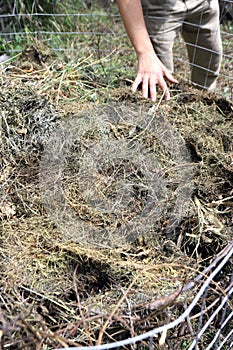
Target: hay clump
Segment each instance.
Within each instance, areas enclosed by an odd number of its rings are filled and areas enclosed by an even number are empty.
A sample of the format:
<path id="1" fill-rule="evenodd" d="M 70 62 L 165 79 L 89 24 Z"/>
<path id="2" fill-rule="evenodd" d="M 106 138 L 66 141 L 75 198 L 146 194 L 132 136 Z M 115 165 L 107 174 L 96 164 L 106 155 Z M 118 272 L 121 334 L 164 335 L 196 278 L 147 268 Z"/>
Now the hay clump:
<path id="1" fill-rule="evenodd" d="M 30 213 L 34 215 L 38 211 L 41 206 L 39 203 L 39 194 L 36 188 L 38 185 L 38 168 L 40 156 L 47 141 L 59 118 L 57 112 L 55 111 L 46 97 L 38 96 L 34 90 L 21 86 L 21 88 L 13 86 L 10 89 L 9 85 L 6 89 L 2 89 L 0 94 L 1 108 L 1 181 L 3 194 L 1 198 L 1 216 L 11 216 L 11 213 L 20 217 Z"/>
<path id="2" fill-rule="evenodd" d="M 155 115 L 148 115 L 149 103 L 142 100 L 132 104 L 127 90 L 115 92 L 114 102 L 109 106 L 105 104 L 91 108 L 93 126 L 82 105 L 82 113 L 73 116 L 69 125 L 71 112 L 59 105 L 59 113 L 51 103 L 21 81 L 20 89 L 14 87 L 12 82 L 1 91 L 2 111 L 2 151 L 1 184 L 4 192 L 1 202 L 1 282 L 2 320 L 4 331 L 3 344 L 9 347 L 29 349 L 44 346 L 51 347 L 94 344 L 98 341 L 106 342 L 127 337 L 163 324 L 172 312 L 174 319 L 181 313 L 186 302 L 192 299 L 194 290 L 182 295 L 179 288 L 195 277 L 218 251 L 232 238 L 232 158 L 232 104 L 213 95 L 203 94 L 190 87 L 182 86 L 177 90 L 169 104 L 161 104 L 156 112 L 157 128 L 153 134 L 147 124 Z M 134 146 L 132 154 L 138 155 L 142 144 L 146 151 L 145 161 L 150 162 L 156 158 L 161 182 L 166 182 L 166 196 L 162 191 L 157 203 L 162 205 L 153 226 L 145 229 L 132 241 L 126 241 L 124 245 L 109 248 L 110 236 L 106 246 L 88 246 L 79 241 L 79 235 L 69 235 L 47 218 L 40 200 L 39 177 L 39 163 L 46 147 L 64 119 L 73 130 L 84 130 L 80 143 L 71 142 L 67 145 L 61 174 L 60 183 L 63 189 L 63 197 L 77 216 L 94 228 L 108 228 L 115 223 L 123 225 L 131 217 L 135 218 L 145 205 L 150 188 L 143 192 L 142 188 L 149 183 L 143 177 L 147 170 L 126 157 L 127 161 L 119 163 L 119 156 L 107 158 L 107 150 L 114 151 L 112 144 L 117 146 L 126 139 Z M 106 148 L 102 148 L 105 159 L 100 158 L 98 189 L 94 187 L 92 182 L 86 184 L 87 194 L 83 195 L 84 187 L 80 186 L 80 160 L 86 150 L 102 140 L 106 141 Z M 191 155 L 191 163 L 195 170 L 193 180 L 193 192 L 189 202 L 176 213 L 176 225 L 169 230 L 171 212 L 178 203 L 176 191 L 185 173 L 179 170 L 187 148 Z M 129 209 L 120 216 L 118 212 L 100 211 L 103 200 L 110 199 L 111 204 L 123 188 L 115 185 L 127 180 L 134 186 L 128 197 L 133 200 L 129 207 L 122 201 L 118 208 Z M 171 138 L 166 138 L 166 129 L 160 127 L 164 119 L 172 129 Z M 90 202 L 93 196 L 98 210 L 94 212 Z M 115 181 L 110 185 L 105 183 L 106 178 Z M 108 325 L 104 334 L 100 335 L 104 325 Z M 96 199 L 99 195 L 101 200 L 99 208 Z M 90 180 L 89 172 L 83 177 Z M 164 295 L 169 296 L 165 301 L 161 299 Z M 161 143 L 161 135 L 164 135 L 165 141 Z M 79 104 L 72 109 L 79 109 Z"/>
<path id="3" fill-rule="evenodd" d="M 135 329 L 145 331 L 143 318 L 147 318 L 146 309 L 150 303 L 165 294 L 171 293 L 187 280 L 187 276 L 194 275 L 194 270 L 188 268 L 190 264 L 190 259 L 173 247 L 178 258 L 161 256 L 161 248 L 135 247 L 130 246 L 110 251 L 105 249 L 88 249 L 77 244 L 66 243 L 62 240 L 61 233 L 56 231 L 49 221 L 42 217 L 18 221 L 4 226 L 3 231 L 3 244 L 1 248 L 2 297 L 5 304 L 4 316 L 10 328 L 6 328 L 5 343 L 17 347 L 17 342 L 9 339 L 14 324 L 13 330 L 21 340 L 23 328 L 28 336 L 23 339 L 25 348 L 32 346 L 46 335 L 46 344 L 56 346 L 63 344 L 86 344 L 90 336 L 86 332 L 87 327 L 91 335 L 93 342 L 103 324 L 115 308 L 117 302 L 127 293 L 127 300 L 123 300 L 113 318 L 114 324 L 108 329 L 109 335 L 120 329 L 122 337 L 126 336 L 130 328 L 129 324 L 130 318 L 129 314 L 131 307 L 134 313 Z M 162 304 L 161 311 L 151 318 L 151 326 L 163 322 L 164 313 Z M 76 324 L 79 324 L 74 337 L 71 335 Z M 86 315 L 86 320 L 84 325 L 81 315 Z M 128 286 L 132 283 L 132 287 L 127 291 Z M 12 300 L 18 306 L 13 307 Z M 37 334 L 37 340 L 35 340 L 35 329 Z M 22 305 L 21 298 L 25 300 Z"/>

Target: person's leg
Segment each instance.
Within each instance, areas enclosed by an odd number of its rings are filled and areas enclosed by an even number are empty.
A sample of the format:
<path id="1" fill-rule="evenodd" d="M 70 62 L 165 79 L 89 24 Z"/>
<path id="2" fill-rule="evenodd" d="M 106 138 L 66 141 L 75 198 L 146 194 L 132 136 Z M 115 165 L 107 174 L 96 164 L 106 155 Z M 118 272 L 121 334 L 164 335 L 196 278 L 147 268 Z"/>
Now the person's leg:
<path id="1" fill-rule="evenodd" d="M 185 40 L 191 65 L 191 81 L 200 87 L 212 90 L 216 87 L 216 80 L 218 76 L 220 68 L 222 55 L 222 47 L 219 24 L 219 7 L 218 0 L 198 1 L 187 0 L 186 2 L 188 10 L 187 11 L 187 15 L 182 30 L 182 35 Z"/>
<path id="2" fill-rule="evenodd" d="M 160 32 L 157 29 L 156 34 L 149 34 L 151 35 L 151 39 L 155 52 L 159 58 L 168 70 L 169 70 L 172 74 L 174 70 L 173 59 L 173 46 L 174 40 L 176 36 L 177 30 L 176 26 L 175 28 L 170 28 L 165 32 L 163 28 Z"/>
<path id="3" fill-rule="evenodd" d="M 169 71 L 173 72 L 174 69 L 173 64 L 173 43 L 178 31 L 181 27 L 183 22 L 185 7 L 183 0 L 156 0 L 158 1 L 150 0 L 142 0 L 142 4 L 146 25 L 155 51 L 157 55 L 162 62 Z"/>

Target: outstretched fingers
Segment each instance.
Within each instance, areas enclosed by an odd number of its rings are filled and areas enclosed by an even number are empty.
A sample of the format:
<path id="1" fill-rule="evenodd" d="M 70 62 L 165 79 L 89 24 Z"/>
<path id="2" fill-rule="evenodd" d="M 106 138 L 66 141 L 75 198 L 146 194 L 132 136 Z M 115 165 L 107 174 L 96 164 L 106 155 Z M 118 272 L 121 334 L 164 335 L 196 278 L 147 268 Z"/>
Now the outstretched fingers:
<path id="1" fill-rule="evenodd" d="M 164 98 L 167 102 L 170 98 L 170 95 L 168 87 L 164 78 L 162 75 L 158 78 L 157 79 L 154 77 L 150 77 L 147 75 L 138 74 L 132 85 L 132 91 L 135 93 L 141 83 L 142 87 L 142 96 L 145 98 L 151 97 L 149 98 L 154 102 L 156 101 L 157 95 L 157 91 L 156 87 L 157 85 L 160 87 L 164 94 Z M 174 78 L 174 83 L 177 82 Z"/>
<path id="2" fill-rule="evenodd" d="M 156 86 L 158 85 L 163 92 L 165 101 L 168 101 L 170 98 L 170 93 L 167 85 L 166 80 L 172 83 L 176 84 L 179 82 L 173 76 L 167 69 L 165 69 L 156 74 L 146 74 L 138 73 L 135 80 L 134 81 L 132 87 L 132 91 L 135 92 L 138 88 L 141 83 L 142 87 L 142 94 L 144 98 L 148 98 L 149 96 L 152 101 L 156 101 L 157 95 Z"/>

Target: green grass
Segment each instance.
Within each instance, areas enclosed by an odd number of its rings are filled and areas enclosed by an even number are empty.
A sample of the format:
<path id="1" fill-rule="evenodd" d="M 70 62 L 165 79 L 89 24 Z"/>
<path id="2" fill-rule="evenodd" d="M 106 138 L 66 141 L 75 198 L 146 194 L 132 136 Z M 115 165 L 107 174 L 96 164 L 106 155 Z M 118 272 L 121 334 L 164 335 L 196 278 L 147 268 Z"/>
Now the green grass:
<path id="1" fill-rule="evenodd" d="M 65 3 L 57 2 L 55 6 L 51 7 L 46 0 L 42 4 L 38 10 L 46 12 L 63 13 L 83 13 L 91 16 L 61 17 L 42 17 L 30 19 L 22 19 L 17 28 L 23 31 L 26 35 L 13 35 L 6 39 L 3 38 L 0 43 L 0 50 L 3 52 L 20 52 L 28 45 L 32 44 L 35 37 L 50 47 L 55 50 L 56 54 L 68 63 L 72 61 L 88 58 L 94 62 L 99 59 L 99 63 L 93 65 L 91 74 L 94 80 L 101 80 L 101 83 L 106 85 L 108 89 L 119 86 L 122 81 L 135 79 L 137 62 L 135 54 L 127 36 L 121 20 L 118 14 L 118 10 L 115 3 L 105 7 L 99 6 L 105 2 L 104 0 L 95 2 L 87 1 L 69 1 Z M 230 75 L 232 64 L 228 59 L 224 58 L 221 72 L 224 76 L 220 77 L 219 81 L 218 92 L 225 94 L 226 98 L 231 98 L 231 89 L 232 81 Z M 182 73 L 182 78 L 189 80 L 189 68 L 188 64 L 181 64 L 175 58 L 175 76 L 179 78 Z M 174 57 L 181 57 L 187 60 L 187 56 L 185 46 L 177 41 L 174 47 Z M 39 31 L 58 32 L 77 32 L 80 34 L 45 34 L 31 35 L 30 32 L 37 30 L 39 27 Z M 223 47 L 225 52 L 232 56 L 229 38 L 224 33 L 223 38 Z M 233 35 L 233 28 L 232 24 L 228 23 L 222 26 L 222 31 Z M 29 5 L 24 8 L 24 11 L 30 13 L 33 9 Z M 23 7 L 17 9 L 23 12 Z"/>

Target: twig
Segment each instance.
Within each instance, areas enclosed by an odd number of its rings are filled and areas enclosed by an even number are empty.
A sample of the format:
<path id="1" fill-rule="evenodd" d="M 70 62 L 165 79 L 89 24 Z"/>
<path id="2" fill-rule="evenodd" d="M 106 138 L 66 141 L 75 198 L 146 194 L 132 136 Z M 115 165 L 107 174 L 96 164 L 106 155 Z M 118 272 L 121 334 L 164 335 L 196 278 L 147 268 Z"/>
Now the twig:
<path id="1" fill-rule="evenodd" d="M 182 290 L 182 286 L 179 286 L 178 289 L 171 293 L 167 296 L 160 298 L 153 302 L 148 304 L 146 307 L 147 309 L 152 310 L 154 310 L 163 307 L 163 308 L 173 303 L 175 299 L 179 296 Z"/>
<path id="2" fill-rule="evenodd" d="M 42 298 L 42 299 L 46 299 L 50 301 L 52 303 L 58 306 L 67 311 L 75 317 L 73 311 L 74 310 L 69 309 L 66 305 L 62 304 L 51 298 L 40 293 L 28 288 L 21 285 L 18 287 L 28 292 L 36 295 Z"/>
<path id="3" fill-rule="evenodd" d="M 57 93 L 56 101 L 56 105 L 58 105 L 59 100 L 60 96 L 61 88 L 64 78 L 66 71 L 66 70 L 65 68 L 62 72 L 61 78 L 60 79 L 58 88 Z"/>
<path id="4" fill-rule="evenodd" d="M 78 294 L 77 284 L 75 280 L 75 278 L 77 271 L 78 265 L 76 265 L 73 275 L 73 279 L 74 289 L 76 294 L 78 306 L 79 310 L 83 325 L 85 331 L 88 339 L 89 339 L 89 345 L 91 346 L 93 345 L 89 331 L 85 321 L 85 318 L 83 313 L 81 304 L 80 299 L 79 292 Z"/>
<path id="5" fill-rule="evenodd" d="M 99 336 L 97 341 L 97 345 L 100 345 L 102 341 L 103 336 L 109 323 L 113 317 L 117 310 L 126 298 L 131 288 L 134 284 L 138 277 L 135 277 L 133 281 L 130 284 L 125 293 L 120 299 L 109 316 L 107 320 L 101 329 L 99 333 Z"/>
<path id="6" fill-rule="evenodd" d="M 130 302 L 128 298 L 126 296 L 126 300 L 128 307 L 129 311 L 130 327 L 130 333 L 132 337 L 135 336 L 134 326 L 132 316 L 132 310 Z M 134 348 L 133 344 L 132 347 Z M 124 294 L 124 291 L 123 292 Z"/>
<path id="7" fill-rule="evenodd" d="M 179 296 L 182 291 L 182 286 L 179 286 L 178 289 L 168 295 L 157 299 L 147 304 L 145 304 L 139 305 L 150 311 L 156 310 L 162 308 L 163 308 L 174 302 L 175 299 Z"/>

